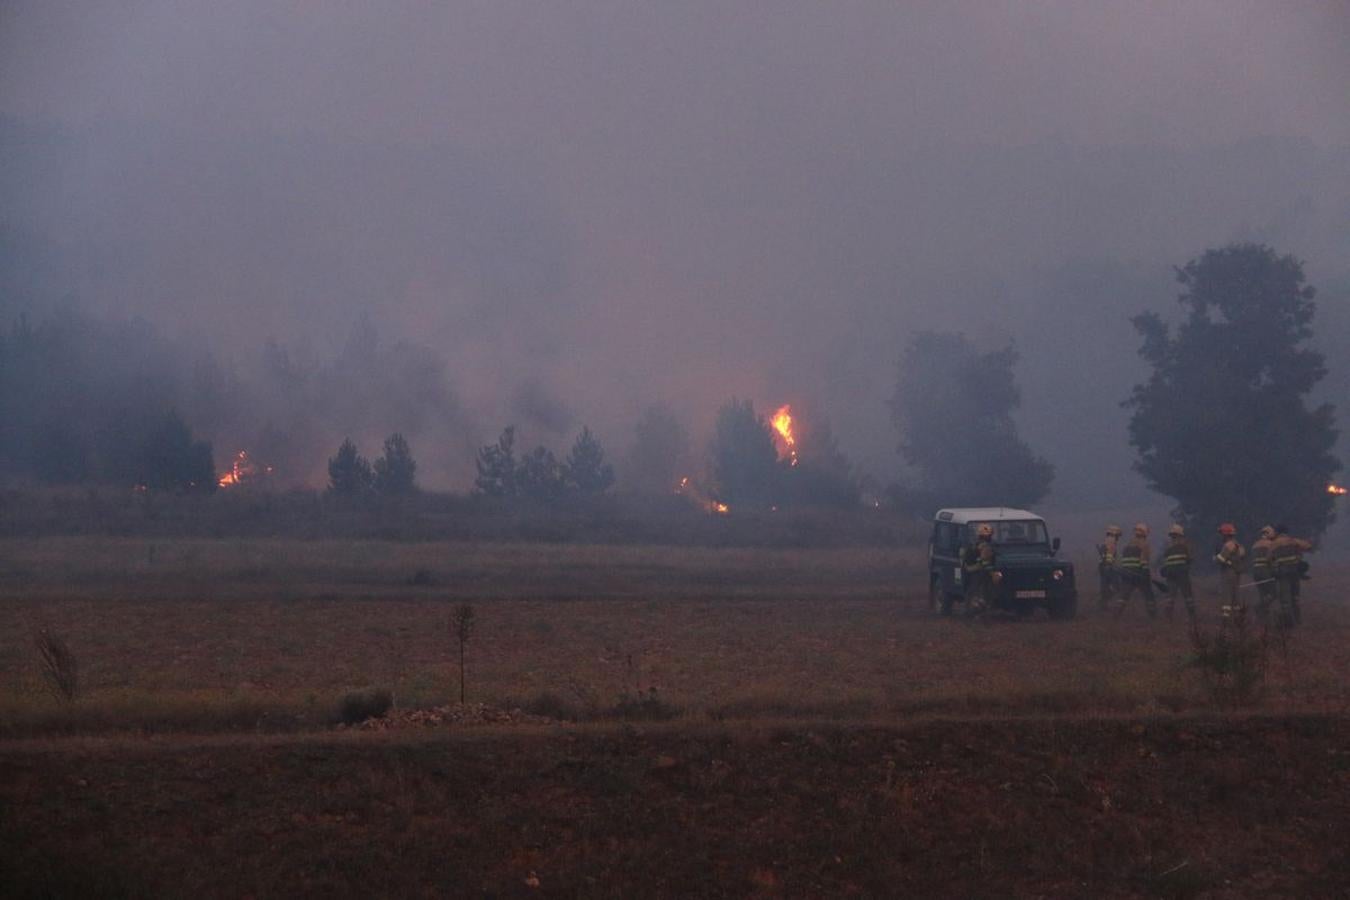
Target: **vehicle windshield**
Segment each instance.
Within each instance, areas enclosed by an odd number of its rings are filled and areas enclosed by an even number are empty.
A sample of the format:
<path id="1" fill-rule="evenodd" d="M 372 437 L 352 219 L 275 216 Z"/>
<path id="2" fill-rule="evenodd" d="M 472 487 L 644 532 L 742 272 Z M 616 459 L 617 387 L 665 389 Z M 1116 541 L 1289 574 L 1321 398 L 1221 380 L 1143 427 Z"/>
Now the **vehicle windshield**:
<path id="1" fill-rule="evenodd" d="M 1048 544 L 1047 532 L 1044 522 L 1039 520 L 1015 520 L 1013 521 L 1000 521 L 987 523 L 993 528 L 993 540 L 996 546 L 1011 548 L 1022 546 L 1038 549 Z"/>

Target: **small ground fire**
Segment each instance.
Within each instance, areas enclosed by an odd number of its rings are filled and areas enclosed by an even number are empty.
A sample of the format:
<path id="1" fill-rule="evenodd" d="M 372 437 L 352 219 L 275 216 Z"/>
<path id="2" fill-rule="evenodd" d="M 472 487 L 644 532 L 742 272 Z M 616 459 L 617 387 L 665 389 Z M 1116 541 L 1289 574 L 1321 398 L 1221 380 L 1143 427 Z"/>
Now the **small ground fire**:
<path id="1" fill-rule="evenodd" d="M 220 488 L 227 488 L 249 483 L 272 474 L 274 468 L 270 466 L 260 466 L 251 458 L 245 450 L 240 450 L 233 460 L 231 469 L 220 476 L 217 483 Z"/>

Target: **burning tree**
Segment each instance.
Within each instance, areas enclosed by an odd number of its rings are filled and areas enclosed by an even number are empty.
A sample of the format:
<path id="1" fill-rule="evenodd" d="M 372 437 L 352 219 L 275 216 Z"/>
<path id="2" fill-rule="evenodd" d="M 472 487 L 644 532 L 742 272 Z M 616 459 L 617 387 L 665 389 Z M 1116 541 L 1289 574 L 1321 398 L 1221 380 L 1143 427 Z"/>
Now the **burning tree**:
<path id="1" fill-rule="evenodd" d="M 782 472 L 772 426 L 755 412 L 752 402 L 733 399 L 719 410 L 709 451 L 713 479 L 719 500 L 734 507 L 769 507 L 775 502 L 780 491 Z"/>
<path id="2" fill-rule="evenodd" d="M 769 421 L 772 428 L 776 446 L 781 460 L 793 467 L 797 466 L 799 461 L 796 435 L 794 431 L 794 421 L 790 405 L 786 403 L 774 412 Z"/>

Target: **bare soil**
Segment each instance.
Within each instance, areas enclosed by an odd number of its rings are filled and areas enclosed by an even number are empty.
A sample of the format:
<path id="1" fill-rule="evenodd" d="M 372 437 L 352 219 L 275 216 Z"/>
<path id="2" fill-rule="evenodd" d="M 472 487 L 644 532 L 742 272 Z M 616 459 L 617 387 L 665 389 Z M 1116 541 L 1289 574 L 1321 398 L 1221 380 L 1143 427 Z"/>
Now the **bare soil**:
<path id="1" fill-rule="evenodd" d="M 79 539 L 0 542 L 0 896 L 15 896 L 1081 896 L 1347 896 L 1350 887 L 1344 836 L 1350 829 L 1350 618 L 1334 570 L 1309 583 L 1304 626 L 1285 642 L 1270 640 L 1264 689 L 1241 708 L 1219 707 L 1196 668 L 1185 626 L 1130 610 L 1121 622 L 1097 613 L 1089 590 L 1079 620 L 943 620 L 926 611 L 919 555 L 876 548 L 790 551 L 688 548 Z M 62 634 L 80 662 L 80 698 L 66 705 L 46 694 L 31 640 L 36 626 Z M 337 729 L 333 715 L 346 691 L 374 688 L 395 695 L 391 725 Z M 461 709 L 449 614 L 462 601 L 474 604 L 479 628 L 467 647 L 469 706 Z M 1202 627 L 1219 630 L 1218 603 L 1200 579 Z"/>
<path id="2" fill-rule="evenodd" d="M 1350 879 L 1344 836 L 1350 823 L 1350 724 L 1340 717 L 1049 721 L 939 721 L 886 727 L 796 723 L 756 727 L 675 726 L 437 734 L 434 738 L 362 734 L 343 739 L 231 739 L 10 745 L 0 749 L 0 831 L 8 895 L 377 896 L 836 896 L 1343 897 Z"/>

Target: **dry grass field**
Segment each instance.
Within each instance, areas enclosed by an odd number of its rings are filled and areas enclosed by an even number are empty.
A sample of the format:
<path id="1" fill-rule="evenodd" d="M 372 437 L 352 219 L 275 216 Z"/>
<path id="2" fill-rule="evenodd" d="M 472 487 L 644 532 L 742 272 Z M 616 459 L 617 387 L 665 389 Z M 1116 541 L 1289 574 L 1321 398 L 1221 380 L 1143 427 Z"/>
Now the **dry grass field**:
<path id="1" fill-rule="evenodd" d="M 885 549 L 767 550 L 539 545 L 459 545 L 325 542 L 161 541 L 80 538 L 4 543 L 0 594 L 0 730 L 11 735 L 107 729 L 275 730 L 322 725 L 346 690 L 387 687 L 401 706 L 443 702 L 459 690 L 450 613 L 460 601 L 474 604 L 478 628 L 467 649 L 469 698 L 498 705 L 535 703 L 542 695 L 573 716 L 593 718 L 624 694 L 651 691 L 692 719 L 787 717 L 865 718 L 920 713 L 1158 712 L 1209 708 L 1201 680 L 1187 664 L 1192 651 L 1182 620 L 1149 622 L 1140 607 L 1118 622 L 1096 613 L 1088 596 L 1080 620 L 1064 626 L 1037 619 L 943 620 L 927 612 L 918 553 Z M 1331 577 L 1310 589 L 1306 625 L 1285 647 L 1272 649 L 1263 706 L 1284 711 L 1344 711 L 1350 701 L 1350 608 L 1315 591 Z M 44 627 L 64 637 L 80 663 L 81 697 L 72 707 L 55 702 L 44 690 L 31 634 Z M 1208 627 L 1217 627 L 1216 605 L 1201 588 Z"/>
<path id="2" fill-rule="evenodd" d="M 1320 570 L 1308 589 L 1304 627 L 1267 650 L 1265 687 L 1239 710 L 1220 706 L 1198 667 L 1182 620 L 1149 622 L 1138 607 L 1119 622 L 1098 613 L 1088 584 L 1078 621 L 940 619 L 927 611 L 920 552 L 878 548 L 794 550 L 509 544 L 54 538 L 0 541 L 0 768 L 0 862 L 21 876 L 0 894 L 395 895 L 794 895 L 978 893 L 996 883 L 1009 895 L 1170 896 L 1332 895 L 1350 874 L 1335 836 L 1350 824 L 1346 711 L 1350 703 L 1350 616 L 1334 571 Z M 353 689 L 386 688 L 403 710 L 450 702 L 460 687 L 450 617 L 458 603 L 472 603 L 478 624 L 467 650 L 468 700 L 549 715 L 555 723 L 363 731 L 335 727 L 337 705 Z M 40 628 L 63 637 L 79 664 L 80 694 L 69 704 L 47 692 L 32 635 Z M 1217 603 L 1200 580 L 1203 627 L 1218 630 Z"/>

